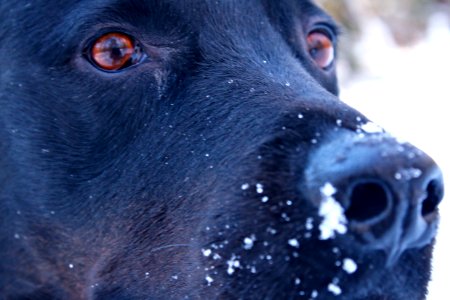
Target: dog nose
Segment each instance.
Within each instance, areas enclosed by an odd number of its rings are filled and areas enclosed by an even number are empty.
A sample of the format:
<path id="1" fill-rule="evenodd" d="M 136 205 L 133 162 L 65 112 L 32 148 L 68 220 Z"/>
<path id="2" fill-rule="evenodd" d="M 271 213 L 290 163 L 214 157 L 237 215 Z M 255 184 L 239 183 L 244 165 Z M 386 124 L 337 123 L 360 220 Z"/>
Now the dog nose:
<path id="1" fill-rule="evenodd" d="M 382 250 L 387 253 L 387 264 L 392 265 L 404 251 L 414 248 L 420 248 L 430 244 L 435 236 L 438 223 L 438 207 L 443 197 L 443 181 L 441 171 L 432 159 L 421 151 L 408 144 L 402 144 L 393 138 L 384 134 L 379 134 L 361 137 L 346 133 L 343 137 L 333 139 L 319 148 L 311 158 L 306 174 L 306 181 L 308 186 L 320 191 L 320 186 L 327 184 L 333 186 L 333 197 L 342 207 L 348 229 L 369 249 Z M 323 200 L 323 192 L 315 198 Z"/>

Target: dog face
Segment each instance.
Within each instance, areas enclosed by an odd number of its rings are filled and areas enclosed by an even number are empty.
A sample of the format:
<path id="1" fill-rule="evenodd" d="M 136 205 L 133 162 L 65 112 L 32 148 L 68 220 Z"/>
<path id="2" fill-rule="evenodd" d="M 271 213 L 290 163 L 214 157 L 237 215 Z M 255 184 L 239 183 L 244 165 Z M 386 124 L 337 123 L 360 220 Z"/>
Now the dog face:
<path id="1" fill-rule="evenodd" d="M 0 295 L 14 299 L 207 299 L 211 298 L 280 299 L 423 299 L 429 277 L 431 251 L 437 220 L 437 207 L 442 197 L 441 172 L 429 157 L 409 144 L 401 143 L 339 100 L 335 71 L 337 29 L 330 17 L 307 0 L 192 1 L 34 1 L 26 5 L 10 0 L 0 3 L 0 107 L 0 187 L 2 227 Z"/>

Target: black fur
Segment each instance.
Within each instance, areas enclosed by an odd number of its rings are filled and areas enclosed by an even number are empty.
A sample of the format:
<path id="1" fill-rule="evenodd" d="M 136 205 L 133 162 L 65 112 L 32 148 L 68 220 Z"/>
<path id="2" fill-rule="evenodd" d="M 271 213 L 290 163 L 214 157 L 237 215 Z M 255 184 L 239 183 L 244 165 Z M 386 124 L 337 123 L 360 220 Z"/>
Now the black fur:
<path id="1" fill-rule="evenodd" d="M 304 174 L 311 153 L 327 138 L 339 137 L 339 132 L 356 132 L 364 117 L 338 100 L 334 65 L 324 72 L 315 65 L 305 48 L 305 36 L 315 25 L 326 26 L 333 35 L 338 31 L 332 20 L 307 0 L 184 1 L 174 0 L 94 0 L 41 1 L 1 0 L 0 8 L 0 299 L 309 299 L 317 294 L 317 299 L 423 299 L 429 277 L 431 246 L 407 251 L 393 268 L 385 268 L 385 254 L 380 251 L 365 251 L 350 234 L 325 241 L 319 240 L 317 206 L 304 192 Z M 93 66 L 86 57 L 86 49 L 98 36 L 110 31 L 121 31 L 133 36 L 143 44 L 149 56 L 145 62 L 116 73 L 104 72 Z M 343 271 L 341 262 L 350 257 L 358 264 L 358 271 L 352 275 Z M 343 293 L 337 296 L 327 289 L 331 282 L 340 287 Z M 287 241 L 296 237 L 301 244 L 298 249 L 289 245 Z M 253 241 L 251 249 L 245 250 L 245 237 Z M 256 191 L 256 184 L 263 184 L 263 194 Z M 267 204 L 260 201 L 263 196 L 269 197 Z M 310 232 L 307 221 L 315 227 Z"/>

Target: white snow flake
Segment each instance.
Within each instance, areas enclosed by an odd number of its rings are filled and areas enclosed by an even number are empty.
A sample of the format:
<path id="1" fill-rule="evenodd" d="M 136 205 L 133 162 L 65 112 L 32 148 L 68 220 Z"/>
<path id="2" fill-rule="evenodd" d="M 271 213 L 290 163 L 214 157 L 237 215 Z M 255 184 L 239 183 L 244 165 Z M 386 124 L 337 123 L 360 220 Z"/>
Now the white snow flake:
<path id="1" fill-rule="evenodd" d="M 307 230 L 312 230 L 314 227 L 313 222 L 313 218 L 307 218 L 305 226 Z"/>
<path id="2" fill-rule="evenodd" d="M 201 250 L 203 254 L 205 257 L 209 257 L 211 255 L 212 251 L 211 249 L 203 249 Z"/>
<path id="3" fill-rule="evenodd" d="M 289 239 L 288 242 L 289 245 L 295 248 L 299 248 L 300 246 L 300 244 L 298 240 L 294 238 L 293 239 Z"/>
<path id="4" fill-rule="evenodd" d="M 327 197 L 332 197 L 337 191 L 334 186 L 330 183 L 326 183 L 321 189 L 320 191 L 321 191 L 322 196 Z"/>
<path id="5" fill-rule="evenodd" d="M 262 194 L 264 191 L 264 187 L 261 183 L 257 183 L 256 186 L 256 191 L 258 194 Z"/>
<path id="6" fill-rule="evenodd" d="M 348 231 L 346 225 L 347 221 L 342 206 L 332 197 L 336 193 L 336 189 L 329 183 L 327 183 L 321 188 L 322 200 L 321 205 L 319 209 L 319 215 L 324 218 L 322 222 L 319 227 L 321 232 L 320 237 L 321 240 L 327 240 L 335 237 L 335 232 L 340 234 L 344 234 Z"/>
<path id="7" fill-rule="evenodd" d="M 244 246 L 243 246 L 245 250 L 249 250 L 253 248 L 254 244 L 254 243 L 256 239 L 255 235 L 252 235 L 249 237 L 244 238 Z"/>
<path id="8" fill-rule="evenodd" d="M 347 258 L 343 260 L 343 268 L 348 274 L 352 274 L 356 272 L 358 267 L 354 260 L 350 259 L 351 258 Z"/>
<path id="9" fill-rule="evenodd" d="M 370 134 L 379 133 L 383 133 L 384 131 L 384 129 L 378 125 L 372 122 L 368 122 L 360 126 L 360 129 L 364 131 L 366 133 Z"/>
<path id="10" fill-rule="evenodd" d="M 404 180 L 409 181 L 407 180 L 415 179 L 419 178 L 422 174 L 423 173 L 422 170 L 415 168 L 406 168 L 408 169 L 403 169 L 395 173 L 394 177 L 398 180 Z"/>
<path id="11" fill-rule="evenodd" d="M 335 284 L 334 283 L 330 283 L 328 286 L 328 291 L 329 291 L 333 294 L 337 296 L 341 294 L 342 292 L 341 288 Z"/>
<path id="12" fill-rule="evenodd" d="M 235 271 L 235 268 L 239 268 L 240 267 L 240 263 L 236 256 L 233 254 L 231 258 L 227 262 L 228 267 L 227 270 L 228 275 L 232 275 Z"/>
<path id="13" fill-rule="evenodd" d="M 244 190 L 245 190 L 249 189 L 250 185 L 247 183 L 245 183 L 241 185 L 241 189 Z"/>

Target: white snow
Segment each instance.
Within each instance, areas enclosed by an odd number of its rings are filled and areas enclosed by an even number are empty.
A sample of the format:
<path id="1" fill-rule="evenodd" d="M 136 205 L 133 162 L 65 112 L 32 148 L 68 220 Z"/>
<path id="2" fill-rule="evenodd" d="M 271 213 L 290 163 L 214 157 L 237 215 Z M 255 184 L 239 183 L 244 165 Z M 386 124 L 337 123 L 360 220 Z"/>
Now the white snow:
<path id="1" fill-rule="evenodd" d="M 201 250 L 203 254 L 205 257 L 209 257 L 211 255 L 212 251 L 211 249 L 203 249 Z"/>
<path id="2" fill-rule="evenodd" d="M 337 296 L 341 294 L 342 292 L 341 288 L 335 284 L 334 283 L 330 283 L 328 286 L 328 291 Z"/>
<path id="3" fill-rule="evenodd" d="M 313 222 L 313 218 L 307 218 L 305 226 L 308 231 L 309 229 L 309 231 L 313 229 L 314 227 Z"/>
<path id="4" fill-rule="evenodd" d="M 262 194 L 264 192 L 264 188 L 263 184 L 259 183 L 257 183 L 256 186 L 256 191 L 258 194 Z"/>
<path id="5" fill-rule="evenodd" d="M 243 243 L 244 244 L 243 247 L 245 250 L 249 250 L 253 248 L 254 244 L 254 243 L 256 240 L 256 239 L 255 235 L 251 235 L 250 237 L 245 237 Z"/>
<path id="6" fill-rule="evenodd" d="M 213 278 L 208 275 L 206 275 L 205 279 L 207 282 L 208 286 L 210 286 L 212 282 L 214 282 Z"/>
<path id="7" fill-rule="evenodd" d="M 275 235 L 277 232 L 277 230 L 273 228 L 269 227 L 267 228 L 267 232 L 271 233 L 269 234 Z"/>
<path id="8" fill-rule="evenodd" d="M 384 132 L 383 128 L 376 124 L 372 122 L 368 122 L 360 126 L 360 129 L 364 131 L 366 133 L 372 134 L 377 133 L 382 133 Z"/>
<path id="9" fill-rule="evenodd" d="M 250 185 L 247 183 L 245 183 L 241 185 L 241 189 L 244 190 L 245 190 L 249 189 Z"/>
<path id="10" fill-rule="evenodd" d="M 323 218 L 322 222 L 319 226 L 320 232 L 320 240 L 327 240 L 335 237 L 335 232 L 341 234 L 345 234 L 347 231 L 347 227 L 346 225 L 347 221 L 344 214 L 344 210 L 340 204 L 332 197 L 336 193 L 336 189 L 330 183 L 326 183 L 320 190 L 322 195 L 322 199 L 321 204 L 319 210 L 319 215 Z"/>
<path id="11" fill-rule="evenodd" d="M 347 272 L 348 274 L 352 274 L 356 272 L 358 267 L 354 260 L 353 260 L 349 258 L 345 258 L 343 261 L 343 265 L 342 266 L 343 270 Z"/>
<path id="12" fill-rule="evenodd" d="M 284 221 L 289 222 L 290 220 L 290 218 L 286 213 L 282 213 L 281 216 L 282 217 Z"/>
<path id="13" fill-rule="evenodd" d="M 334 186 L 330 183 L 326 183 L 321 189 L 321 194 L 326 197 L 332 197 L 337 191 Z"/>
<path id="14" fill-rule="evenodd" d="M 288 242 L 289 245 L 295 248 L 299 248 L 300 246 L 300 244 L 298 240 L 294 238 L 293 239 L 289 239 Z"/>
<path id="15" fill-rule="evenodd" d="M 422 174 L 422 170 L 415 168 L 405 168 L 407 169 L 402 169 L 395 173 L 394 177 L 398 180 L 405 180 L 407 181 L 413 179 L 419 178 Z"/>
<path id="16" fill-rule="evenodd" d="M 228 267 L 227 270 L 228 275 L 230 275 L 230 276 L 234 274 L 236 268 L 240 268 L 240 263 L 236 256 L 235 255 L 231 255 L 233 256 L 227 262 Z"/>

